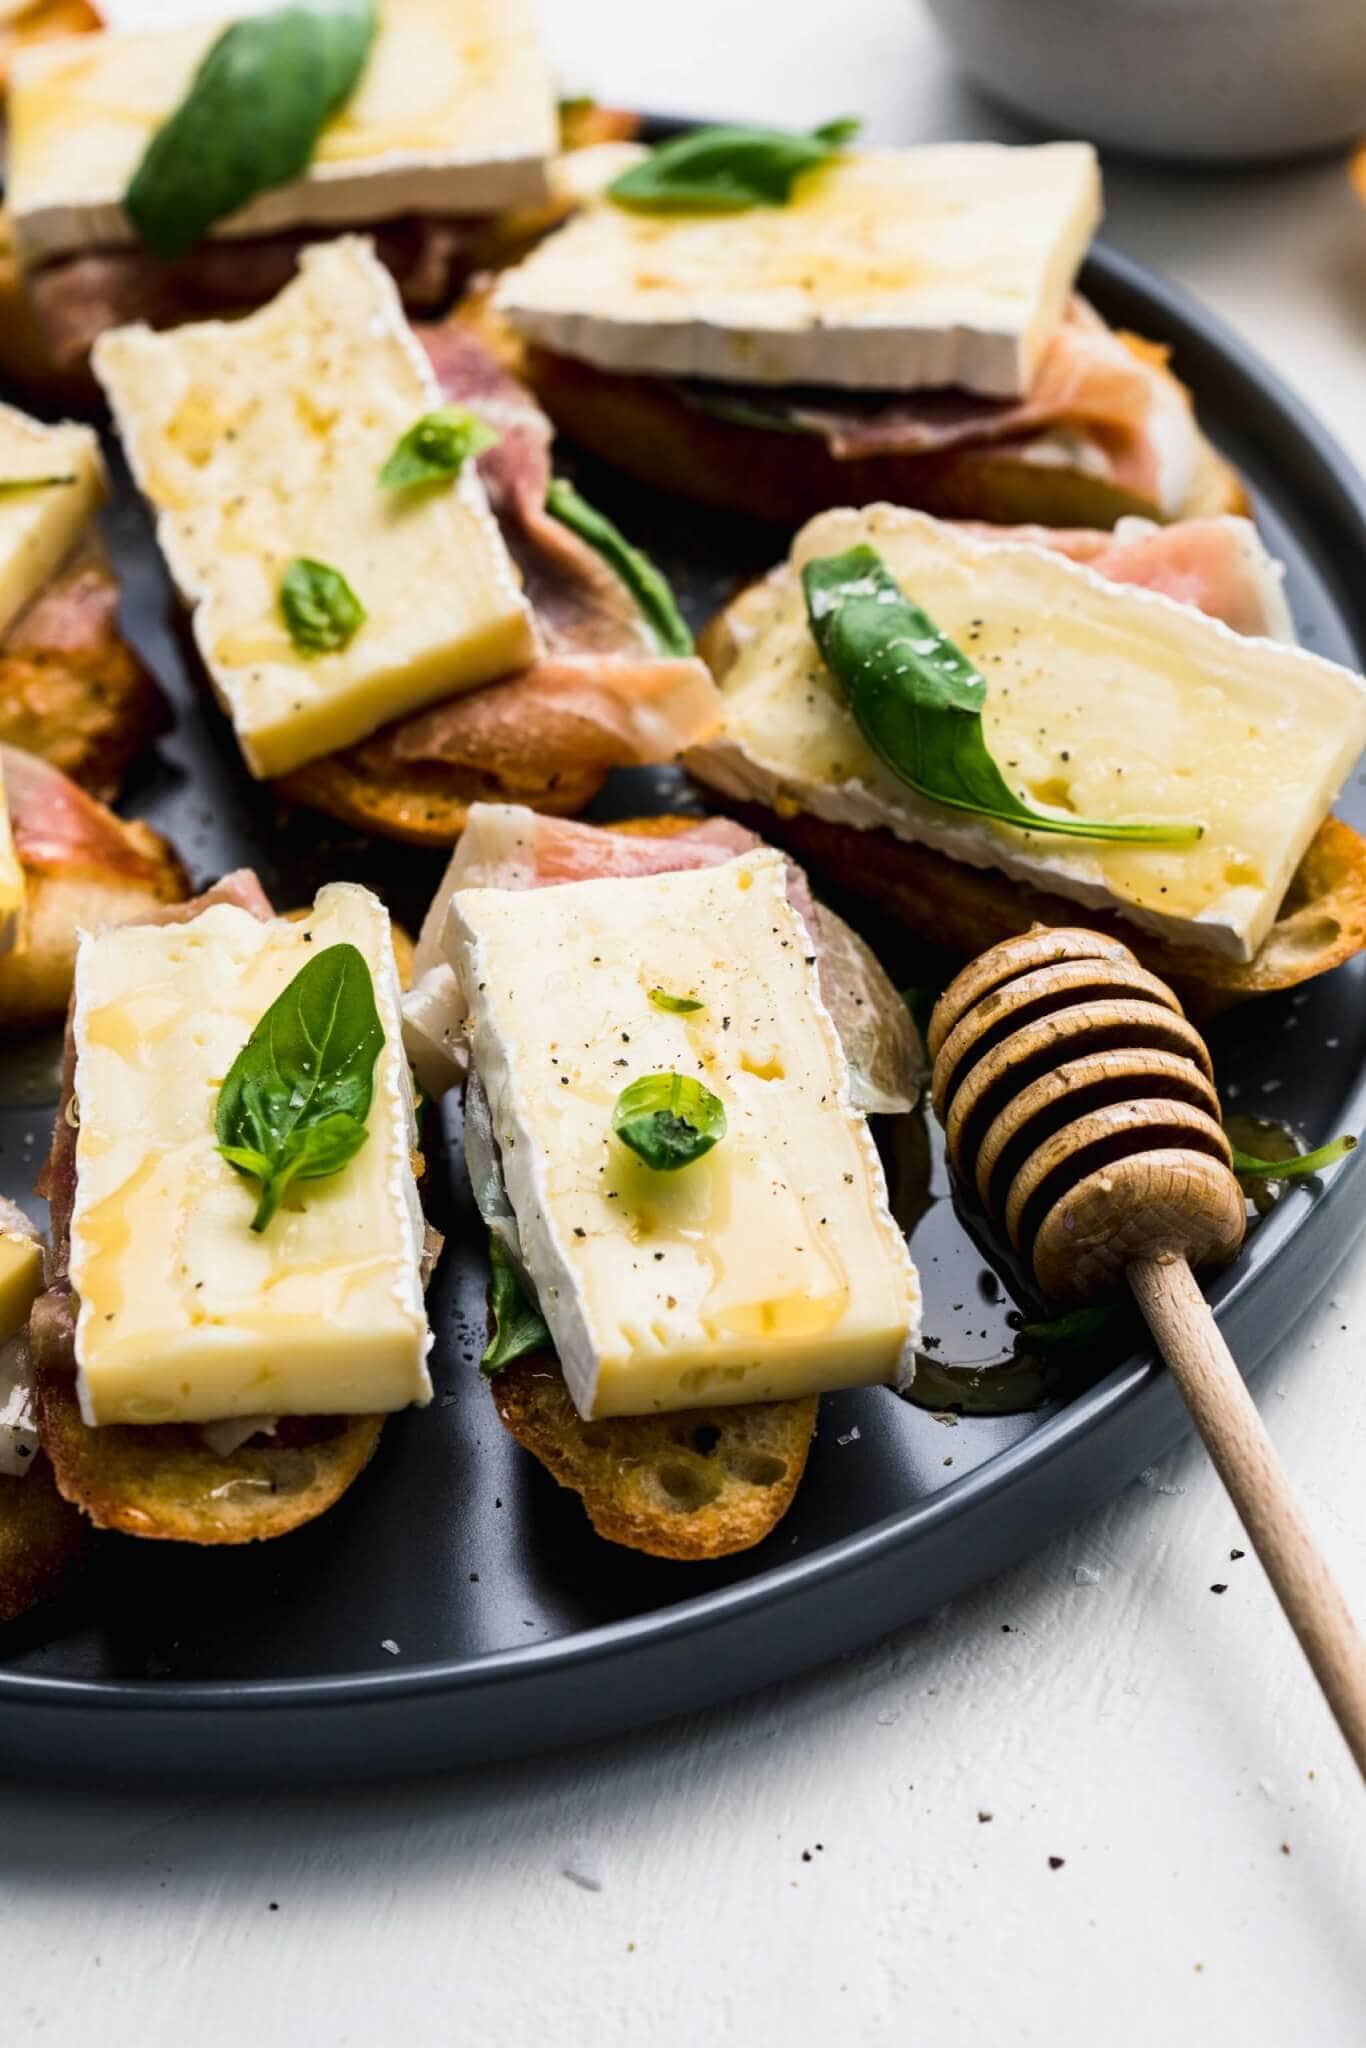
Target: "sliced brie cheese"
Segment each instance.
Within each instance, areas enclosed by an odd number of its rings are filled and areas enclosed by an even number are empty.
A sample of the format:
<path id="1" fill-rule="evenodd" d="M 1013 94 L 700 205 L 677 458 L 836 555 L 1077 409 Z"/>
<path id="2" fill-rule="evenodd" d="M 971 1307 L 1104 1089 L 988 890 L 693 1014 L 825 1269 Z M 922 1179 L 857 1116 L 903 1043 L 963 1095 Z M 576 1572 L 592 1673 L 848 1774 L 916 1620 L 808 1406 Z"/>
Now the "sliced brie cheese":
<path id="1" fill-rule="evenodd" d="M 0 634 L 34 598 L 74 547 L 105 494 L 105 475 L 96 434 L 89 427 L 67 422 L 48 426 L 12 407 L 0 403 Z M 11 488 L 32 480 L 32 488 Z"/>
<path id="2" fill-rule="evenodd" d="M 304 250 L 298 275 L 272 302 L 242 321 L 201 323 L 158 334 L 139 324 L 103 335 L 93 363 L 111 402 L 135 478 L 158 514 L 158 537 L 172 575 L 194 612 L 195 638 L 253 773 L 276 777 L 413 710 L 528 664 L 536 648 L 530 610 L 473 462 L 447 487 L 404 492 L 380 489 L 376 475 L 401 434 L 442 401 L 433 372 L 404 318 L 392 280 L 362 239 L 344 238 Z M 278 604 L 282 573 L 297 556 L 316 559 L 342 572 L 367 614 L 347 647 L 312 656 L 294 647 Z"/>
<path id="3" fill-rule="evenodd" d="M 808 933 L 787 898 L 783 857 L 768 849 L 711 868 L 534 890 L 466 889 L 453 896 L 448 924 L 450 954 L 470 1010 L 471 1056 L 487 1095 L 521 1247 L 577 1409 L 586 1418 L 782 1398 L 891 1379 L 909 1363 L 919 1320 L 919 1282 L 890 1210 L 880 1162 L 865 1120 L 850 1105 L 848 1068 L 820 990 Z M 729 1128 L 711 1152 L 672 1174 L 652 1171 L 611 1133 L 611 1112 L 621 1088 L 643 1074 L 694 1075 L 722 1100 Z M 648 1000 L 655 986 L 700 1002 L 699 1010 L 670 1013 Z"/>
<path id="4" fill-rule="evenodd" d="M 952 385 L 1003 398 L 1026 392 L 1101 214 L 1100 179 L 1094 151 L 1085 143 L 1055 143 L 1032 147 L 956 143 L 848 153 L 798 179 L 789 204 L 722 213 L 644 213 L 598 198 L 502 278 L 496 302 L 522 335 L 604 369 L 734 380 L 753 385 L 803 383 L 895 390 Z"/>
<path id="5" fill-rule="evenodd" d="M 26 899 L 26 879 L 15 846 L 6 797 L 3 762 L 0 757 L 0 957 L 18 947 L 23 942 Z"/>
<path id="6" fill-rule="evenodd" d="M 983 727 L 989 750 L 1011 787 L 1033 805 L 1100 820 L 1197 822 L 1204 836 L 1184 846 L 1145 846 L 1049 836 L 989 822 L 921 799 L 872 753 L 813 644 L 798 577 L 777 573 L 746 606 L 745 636 L 722 680 L 725 714 L 721 737 L 686 757 L 695 775 L 735 797 L 921 842 L 976 867 L 990 867 L 1088 906 L 1109 908 L 1166 937 L 1246 961 L 1264 940 L 1304 852 L 1366 741 L 1366 682 L 1344 668 L 1295 647 L 1236 634 L 1222 623 L 1154 591 L 1117 584 L 1041 548 L 971 537 L 925 515 L 883 505 L 819 514 L 793 542 L 793 566 L 867 541 L 904 589 L 970 657 L 988 681 Z"/>
<path id="7" fill-rule="evenodd" d="M 369 892 L 351 884 L 325 886 L 305 921 L 260 921 L 233 905 L 214 906 L 183 925 L 114 927 L 82 938 L 77 962 L 74 1019 L 79 1119 L 70 1275 L 80 1303 L 76 1341 L 81 1411 L 89 1424 L 215 1421 L 248 1417 L 382 1412 L 429 1399 L 427 1327 L 420 1274 L 424 1229 L 412 1163 L 416 1137 L 410 1080 L 401 1045 L 397 981 L 387 912 Z M 257 1186 L 230 1167 L 216 1149 L 214 1119 L 219 1085 L 262 1014 L 308 960 L 341 941 L 358 947 L 370 970 L 385 1041 L 376 1065 L 367 1141 L 342 1171 L 327 1179 L 296 1182 L 264 1233 L 251 1230 Z"/>
<path id="8" fill-rule="evenodd" d="M 411 212 L 483 216 L 546 198 L 548 159 L 558 143 L 554 99 L 531 0 L 384 0 L 376 39 L 356 91 L 324 130 L 305 176 L 265 192 L 214 229 L 215 235 L 257 235 L 304 226 L 353 227 Z M 225 24 L 220 20 L 141 32 L 83 35 L 17 52 L 12 60 L 9 99 L 8 197 L 21 256 L 30 263 L 66 252 L 135 239 L 121 202 L 150 139 L 183 100 L 199 64 Z"/>

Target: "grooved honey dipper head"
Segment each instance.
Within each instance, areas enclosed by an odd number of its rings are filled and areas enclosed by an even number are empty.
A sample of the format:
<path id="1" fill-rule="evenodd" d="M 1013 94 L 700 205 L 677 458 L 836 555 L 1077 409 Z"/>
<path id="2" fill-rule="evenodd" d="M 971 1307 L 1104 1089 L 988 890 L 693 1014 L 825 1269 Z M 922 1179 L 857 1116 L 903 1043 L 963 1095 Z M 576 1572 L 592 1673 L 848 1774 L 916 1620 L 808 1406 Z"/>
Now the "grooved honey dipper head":
<path id="1" fill-rule="evenodd" d="M 1184 1257 L 1195 1267 L 1229 1260 L 1242 1245 L 1246 1211 L 1221 1123 L 1208 1051 L 1168 986 L 1140 966 L 1124 944 L 1082 929 L 1039 927 L 991 948 L 957 976 L 936 1005 L 928 1031 L 934 1110 L 944 1124 L 949 1164 L 1031 1267 L 1042 1293 L 1058 1301 L 1079 1302 L 1118 1291 L 1124 1268 L 1135 1260 Z"/>

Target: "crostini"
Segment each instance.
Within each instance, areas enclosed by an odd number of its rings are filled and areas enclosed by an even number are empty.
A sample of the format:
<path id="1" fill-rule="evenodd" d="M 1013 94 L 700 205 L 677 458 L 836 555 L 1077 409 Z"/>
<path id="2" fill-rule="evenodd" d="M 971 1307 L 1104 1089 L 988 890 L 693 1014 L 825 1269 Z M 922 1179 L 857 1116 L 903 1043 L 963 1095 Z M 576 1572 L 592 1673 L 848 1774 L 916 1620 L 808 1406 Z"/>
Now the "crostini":
<path id="1" fill-rule="evenodd" d="M 1204 1013 L 1238 997 L 1292 984 L 1337 965 L 1366 942 L 1366 844 L 1328 811 L 1366 738 L 1366 686 L 1358 675 L 1289 643 L 1234 631 L 1217 612 L 1263 629 L 1284 627 L 1283 601 L 1256 542 L 1244 526 L 1175 532 L 1170 562 L 1150 535 L 1071 561 L 1066 550 L 961 530 L 918 512 L 878 505 L 821 514 L 798 534 L 787 563 L 738 599 L 703 639 L 726 704 L 719 735 L 687 757 L 692 773 L 816 869 L 881 903 L 934 943 L 969 952 L 1035 922 L 1068 922 L 1084 904 L 1089 923 L 1115 930 Z"/>
<path id="2" fill-rule="evenodd" d="M 551 476 L 549 422 L 463 326 L 429 330 L 425 352 L 404 318 L 392 281 L 364 241 L 346 237 L 305 251 L 296 279 L 267 306 L 237 323 L 201 323 L 158 335 L 143 326 L 105 334 L 94 355 L 136 478 L 157 512 L 160 545 L 186 603 L 203 663 L 253 774 L 278 782 L 284 793 L 369 829 L 420 842 L 450 844 L 474 799 L 510 798 L 569 813 L 584 806 L 612 767 L 670 760 L 716 724 L 717 692 L 660 577 L 611 527 Z"/>
<path id="3" fill-rule="evenodd" d="M 215 1545 L 265 1540 L 300 1526 L 332 1505 L 366 1466 L 388 1411 L 430 1398 L 423 1288 L 439 1243 L 424 1226 L 415 1177 L 418 1157 L 410 1074 L 402 1054 L 398 983 L 387 914 L 370 892 L 342 883 L 325 888 L 304 920 L 275 919 L 253 875 L 241 872 L 191 902 L 81 941 L 61 1103 L 41 1190 L 51 1206 L 53 1258 L 30 1322 L 40 1436 L 60 1493 L 98 1527 L 146 1538 Z"/>
<path id="4" fill-rule="evenodd" d="M 804 135 L 744 127 L 695 131 L 619 165 L 569 223 L 498 280 L 494 307 L 525 344 L 524 371 L 562 432 L 656 488 L 789 526 L 821 508 L 886 498 L 955 518 L 1107 527 L 1125 513 L 1165 519 L 1244 509 L 1242 484 L 1204 438 L 1163 348 L 1111 330 L 1073 285 L 1101 210 L 1100 173 L 1089 145 L 954 143 L 885 150 L 851 147 L 848 122 Z"/>
<path id="5" fill-rule="evenodd" d="M 562 1483 L 580 1494 L 594 1526 L 608 1539 L 670 1559 L 718 1557 L 762 1541 L 787 1510 L 803 1471 L 821 1388 L 910 1373 L 918 1293 L 863 1124 L 865 1113 L 906 1113 L 916 1102 L 924 1057 L 907 1009 L 862 941 L 811 896 L 802 875 L 729 821 L 665 817 L 608 829 L 547 818 L 514 806 L 476 807 L 420 937 L 404 1021 L 410 1058 L 433 1094 L 453 1084 L 470 1060 L 464 1143 L 476 1200 L 492 1235 L 494 1329 L 485 1359 L 500 1420 Z M 733 1127 L 725 1157 L 676 1176 L 627 1151 L 607 1127 L 613 1099 L 660 1065 L 723 1102 Z M 503 1021 L 480 1017 L 491 990 L 514 1003 L 531 957 L 538 958 L 524 1073 Z M 578 1315 L 582 1284 L 631 1331 L 619 1344 Z M 857 1311 L 832 1279 L 841 1258 L 858 1270 Z M 652 1307 L 617 1312 L 635 1287 L 651 1292 Z M 714 1288 L 685 1246 L 707 1244 Z M 496 927 L 497 965 L 484 951 L 484 922 Z"/>

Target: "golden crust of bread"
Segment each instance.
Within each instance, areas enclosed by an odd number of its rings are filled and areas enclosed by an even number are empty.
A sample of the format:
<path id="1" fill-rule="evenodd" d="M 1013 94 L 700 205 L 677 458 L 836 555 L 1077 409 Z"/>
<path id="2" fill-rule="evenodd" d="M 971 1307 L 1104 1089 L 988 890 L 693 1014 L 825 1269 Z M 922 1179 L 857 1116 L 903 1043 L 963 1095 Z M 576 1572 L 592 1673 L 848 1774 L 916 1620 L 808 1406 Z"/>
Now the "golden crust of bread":
<path id="1" fill-rule="evenodd" d="M 22 1478 L 0 1477 L 0 1625 L 13 1620 L 40 1601 L 58 1592 L 74 1572 L 84 1540 L 82 1516 L 59 1494 L 48 1460 L 40 1454 Z"/>
<path id="2" fill-rule="evenodd" d="M 556 1361 L 545 1353 L 517 1360 L 492 1380 L 493 1399 L 502 1424 L 563 1486 L 580 1494 L 594 1530 L 605 1539 L 662 1558 L 688 1562 L 716 1558 L 754 1547 L 775 1528 L 789 1507 L 805 1467 L 817 1413 L 817 1398 L 741 1406 L 719 1406 L 680 1413 L 584 1422 L 575 1411 Z"/>
<path id="3" fill-rule="evenodd" d="M 789 817 L 726 800 L 724 808 L 820 874 L 871 900 L 933 945 L 968 956 L 1037 925 L 1084 925 L 1124 941 L 1147 967 L 1170 983 L 1191 1015 L 1199 1021 L 1252 996 L 1288 988 L 1337 967 L 1366 946 L 1366 839 L 1332 815 L 1321 825 L 1298 868 L 1272 930 L 1254 958 L 1245 963 L 1164 940 L 1109 912 L 1079 909 L 1075 903 L 1009 879 L 998 871 L 969 867 L 931 849 L 900 840 L 886 830 L 864 831 L 801 814 Z"/>
<path id="4" fill-rule="evenodd" d="M 688 406 L 667 381 L 605 372 L 534 346 L 522 352 L 521 371 L 560 430 L 573 441 L 655 489 L 792 528 L 822 508 L 883 500 L 910 505 L 950 519 L 1110 528 L 1123 515 L 1164 516 L 1150 499 L 1074 468 L 1023 461 L 1005 449 L 969 448 L 937 453 L 837 461 L 817 436 L 755 427 Z M 1200 473 L 1184 513 L 1246 510 L 1247 497 L 1236 473 L 1207 444 L 1202 444 Z M 481 332 L 497 316 L 480 309 Z"/>
<path id="5" fill-rule="evenodd" d="M 335 1503 L 365 1467 L 379 1439 L 383 1416 L 282 1419 L 277 1437 L 248 1442 L 224 1458 L 211 1450 L 194 1427 L 176 1425 L 87 1427 L 79 1415 L 74 1380 L 47 1371 L 38 1377 L 38 1406 L 41 1437 L 62 1495 L 98 1527 L 143 1538 L 206 1545 L 240 1544 L 279 1537 L 316 1518 Z"/>
<path id="6" fill-rule="evenodd" d="M 310 763 L 274 785 L 286 800 L 301 803 L 363 830 L 418 845 L 448 848 L 464 829 L 470 806 L 477 802 L 513 803 L 572 817 L 590 802 L 606 779 L 606 769 L 563 756 L 558 730 L 551 745 L 538 731 L 535 701 L 522 707 L 517 753 L 490 756 L 482 766 L 411 764 L 399 782 L 390 769 L 370 768 L 364 745 Z"/>
<path id="7" fill-rule="evenodd" d="M 0 741 L 39 755 L 105 803 L 116 798 L 129 763 L 168 722 L 169 713 L 160 689 L 118 631 L 119 586 L 97 532 L 92 528 L 53 580 L 11 626 L 0 644 Z"/>
<path id="8" fill-rule="evenodd" d="M 131 844 L 158 864 L 155 881 L 82 872 L 54 873 L 26 870 L 27 941 L 22 951 L 7 954 L 0 969 L 0 1039 L 61 1021 L 71 992 L 78 929 L 127 921 L 188 894 L 188 880 L 173 850 L 150 827 L 136 821 L 125 828 Z"/>

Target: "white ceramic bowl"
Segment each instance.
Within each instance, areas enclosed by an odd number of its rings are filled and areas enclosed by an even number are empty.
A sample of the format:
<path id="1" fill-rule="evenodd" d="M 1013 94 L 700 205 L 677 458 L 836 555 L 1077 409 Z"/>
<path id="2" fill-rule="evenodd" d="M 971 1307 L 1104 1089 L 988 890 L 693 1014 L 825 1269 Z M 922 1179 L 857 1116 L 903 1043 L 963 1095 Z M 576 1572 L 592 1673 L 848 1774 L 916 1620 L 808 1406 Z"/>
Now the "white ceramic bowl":
<path id="1" fill-rule="evenodd" d="M 1144 155 L 1187 160 L 1250 161 L 1305 154 L 1366 134 L 1366 0 L 925 0 L 967 70 L 987 91 L 1052 129 Z"/>

